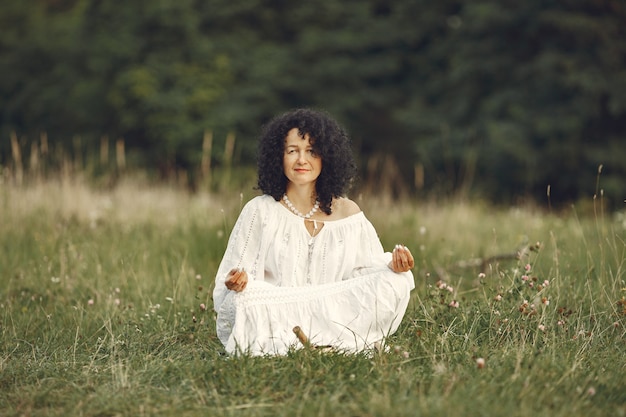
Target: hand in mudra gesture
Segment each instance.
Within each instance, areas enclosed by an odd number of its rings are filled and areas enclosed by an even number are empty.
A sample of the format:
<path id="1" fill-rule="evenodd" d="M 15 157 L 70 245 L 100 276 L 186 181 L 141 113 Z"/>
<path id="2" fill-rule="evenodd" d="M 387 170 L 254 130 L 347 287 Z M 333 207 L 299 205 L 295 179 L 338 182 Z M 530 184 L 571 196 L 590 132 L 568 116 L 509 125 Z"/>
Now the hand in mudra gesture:
<path id="1" fill-rule="evenodd" d="M 248 276 L 246 271 L 242 268 L 235 268 L 230 271 L 226 279 L 225 284 L 228 289 L 234 291 L 239 292 L 243 291 L 246 287 L 248 282 Z"/>
<path id="2" fill-rule="evenodd" d="M 414 267 L 414 259 L 410 251 L 406 246 L 402 245 L 396 245 L 392 253 L 392 260 L 389 265 L 392 270 L 397 273 L 406 272 L 410 270 Z"/>

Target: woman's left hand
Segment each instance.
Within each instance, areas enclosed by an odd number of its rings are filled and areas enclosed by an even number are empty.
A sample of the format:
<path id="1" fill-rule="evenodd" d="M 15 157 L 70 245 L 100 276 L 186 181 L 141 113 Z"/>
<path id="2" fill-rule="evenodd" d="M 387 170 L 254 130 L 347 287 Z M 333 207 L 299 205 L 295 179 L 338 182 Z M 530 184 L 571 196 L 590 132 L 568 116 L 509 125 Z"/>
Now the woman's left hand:
<path id="1" fill-rule="evenodd" d="M 389 266 L 393 271 L 397 273 L 406 272 L 410 270 L 414 267 L 414 259 L 410 251 L 406 246 L 400 245 L 396 245 L 392 253 L 392 260 Z"/>

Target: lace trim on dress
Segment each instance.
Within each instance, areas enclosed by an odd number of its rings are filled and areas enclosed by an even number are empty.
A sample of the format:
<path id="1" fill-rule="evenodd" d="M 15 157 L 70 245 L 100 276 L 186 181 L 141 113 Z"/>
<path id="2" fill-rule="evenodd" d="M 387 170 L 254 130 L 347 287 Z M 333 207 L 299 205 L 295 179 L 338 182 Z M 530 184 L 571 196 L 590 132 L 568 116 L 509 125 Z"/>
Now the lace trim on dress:
<path id="1" fill-rule="evenodd" d="M 238 263 L 237 267 L 240 267 L 241 260 L 245 258 L 254 227 L 257 220 L 258 212 L 256 209 L 252 214 L 250 220 L 248 224 L 248 229 L 245 235 L 245 240 L 241 249 L 241 258 Z"/>
<path id="2" fill-rule="evenodd" d="M 238 307 L 252 306 L 266 304 L 285 304 L 301 302 L 307 302 L 315 299 L 331 297 L 333 295 L 354 287 L 360 287 L 364 285 L 364 280 L 370 280 L 379 278 L 376 274 L 368 274 L 371 272 L 379 272 L 384 269 L 386 272 L 390 272 L 386 266 L 385 267 L 367 268 L 360 268 L 357 275 L 352 279 L 319 285 L 299 287 L 280 287 L 272 286 L 251 288 L 251 286 L 241 293 L 235 294 L 235 301 Z"/>

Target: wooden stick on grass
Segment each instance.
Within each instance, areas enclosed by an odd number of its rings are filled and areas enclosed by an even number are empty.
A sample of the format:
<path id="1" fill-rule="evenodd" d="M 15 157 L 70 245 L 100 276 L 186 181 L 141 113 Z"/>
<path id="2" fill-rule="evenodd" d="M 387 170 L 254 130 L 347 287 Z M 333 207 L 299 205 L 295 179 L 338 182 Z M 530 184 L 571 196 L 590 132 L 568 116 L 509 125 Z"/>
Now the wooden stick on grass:
<path id="1" fill-rule="evenodd" d="M 293 331 L 296 335 L 298 339 L 302 344 L 306 348 L 322 351 L 320 352 L 328 352 L 334 349 L 332 345 L 317 345 L 311 344 L 309 339 L 299 326 L 294 326 Z"/>
<path id="2" fill-rule="evenodd" d="M 308 348 L 310 347 L 309 339 L 299 326 L 294 326 L 293 331 L 296 335 L 298 339 L 302 344 L 304 346 Z"/>

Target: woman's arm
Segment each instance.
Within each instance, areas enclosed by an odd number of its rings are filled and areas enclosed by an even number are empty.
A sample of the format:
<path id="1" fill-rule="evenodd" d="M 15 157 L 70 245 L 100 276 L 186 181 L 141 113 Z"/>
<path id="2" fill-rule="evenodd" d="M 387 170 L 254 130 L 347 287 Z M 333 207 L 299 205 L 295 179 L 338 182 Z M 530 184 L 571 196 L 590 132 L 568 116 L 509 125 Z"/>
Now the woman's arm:
<path id="1" fill-rule="evenodd" d="M 232 231 L 223 257 L 218 269 L 215 280 L 215 287 L 213 292 L 214 308 L 218 309 L 229 290 L 240 291 L 244 289 L 249 279 L 254 279 L 254 269 L 259 255 L 262 237 L 262 223 L 259 198 L 255 198 L 246 204 L 242 210 Z"/>

